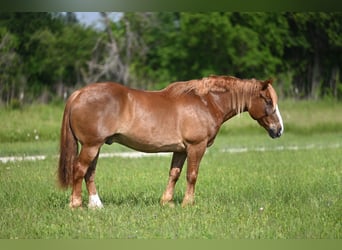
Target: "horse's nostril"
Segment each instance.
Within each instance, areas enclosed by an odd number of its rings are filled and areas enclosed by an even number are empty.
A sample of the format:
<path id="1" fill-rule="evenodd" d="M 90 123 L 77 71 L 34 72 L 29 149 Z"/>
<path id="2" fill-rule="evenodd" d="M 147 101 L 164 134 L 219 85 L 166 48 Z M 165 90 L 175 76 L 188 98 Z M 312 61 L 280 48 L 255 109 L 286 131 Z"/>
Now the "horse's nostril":
<path id="1" fill-rule="evenodd" d="M 282 135 L 283 131 L 283 129 L 280 129 L 277 133 L 277 137 L 280 137 Z"/>

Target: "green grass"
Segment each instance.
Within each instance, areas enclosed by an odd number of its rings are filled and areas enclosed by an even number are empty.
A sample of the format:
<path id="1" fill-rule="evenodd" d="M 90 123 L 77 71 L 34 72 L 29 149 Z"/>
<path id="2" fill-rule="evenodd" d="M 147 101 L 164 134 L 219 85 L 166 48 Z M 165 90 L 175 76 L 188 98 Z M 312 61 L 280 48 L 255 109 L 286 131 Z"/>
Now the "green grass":
<path id="1" fill-rule="evenodd" d="M 13 110 L 2 108 L 0 106 L 0 121 L 1 119 L 0 138 L 0 142 L 20 142 L 18 143 L 27 142 L 54 140 L 58 140 L 60 130 L 60 126 L 63 113 L 63 107 L 51 105 L 49 106 L 35 105 L 33 106 L 28 106 L 21 109 Z"/>
<path id="2" fill-rule="evenodd" d="M 96 181 L 105 209 L 95 211 L 86 209 L 87 195 L 84 187 L 84 209 L 71 211 L 67 206 L 70 191 L 62 191 L 55 187 L 59 126 L 62 108 L 33 106 L 22 111 L 0 110 L 0 118 L 16 125 L 11 135 L 22 135 L 36 128 L 41 135 L 39 139 L 12 140 L 6 135 L 12 130 L 7 124 L 0 128 L 0 156 L 42 154 L 47 155 L 47 159 L 42 161 L 28 161 L 0 164 L 0 238 L 72 238 L 81 239 L 96 238 L 153 239 L 157 238 L 184 239 L 342 239 L 342 164 L 342 121 L 341 117 L 342 105 L 304 102 L 294 104 L 288 101 L 283 104 L 282 112 L 285 124 L 285 133 L 282 138 L 275 140 L 270 139 L 265 131 L 261 128 L 245 114 L 230 121 L 224 125 L 213 146 L 209 148 L 201 164 L 196 190 L 196 205 L 185 208 L 180 207 L 186 183 L 184 172 L 176 187 L 175 199 L 176 205 L 174 209 L 159 206 L 159 201 L 166 184 L 170 161 L 170 157 L 155 157 L 135 159 L 113 158 L 99 158 Z M 103 153 L 127 150 L 118 145 L 103 146 Z M 233 148 L 247 148 L 248 152 L 234 153 L 226 152 Z M 36 118 L 31 124 L 17 122 L 18 116 L 28 122 L 30 117 Z"/>

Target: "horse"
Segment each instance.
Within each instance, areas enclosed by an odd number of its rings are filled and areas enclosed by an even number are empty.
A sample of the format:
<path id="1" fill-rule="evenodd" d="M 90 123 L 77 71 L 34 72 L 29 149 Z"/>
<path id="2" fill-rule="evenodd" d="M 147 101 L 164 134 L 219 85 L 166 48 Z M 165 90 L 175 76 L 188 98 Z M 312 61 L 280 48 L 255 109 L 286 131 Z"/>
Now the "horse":
<path id="1" fill-rule="evenodd" d="M 182 203 L 182 207 L 194 204 L 195 185 L 201 160 L 207 148 L 213 144 L 216 136 L 222 124 L 237 114 L 247 111 L 252 118 L 265 128 L 271 138 L 278 138 L 283 134 L 284 128 L 282 118 L 279 111 L 277 94 L 272 86 L 272 80 L 241 79 L 231 76 L 210 76 L 205 78 L 172 83 L 164 89 L 156 91 L 148 91 L 133 89 L 117 83 L 109 82 L 90 84 L 72 93 L 66 102 L 62 121 L 60 139 L 60 153 L 58 171 L 58 179 L 61 187 L 65 189 L 72 187 L 69 206 L 73 208 L 82 207 L 82 183 L 84 178 L 89 197 L 88 208 L 99 208 L 103 207 L 95 186 L 95 170 L 101 147 L 105 144 L 119 143 L 135 150 L 149 153 L 158 152 L 173 152 L 167 185 L 160 201 L 162 205 L 174 206 L 173 196 L 176 183 L 180 176 L 186 158 L 187 166 L 186 176 L 187 184 Z"/>

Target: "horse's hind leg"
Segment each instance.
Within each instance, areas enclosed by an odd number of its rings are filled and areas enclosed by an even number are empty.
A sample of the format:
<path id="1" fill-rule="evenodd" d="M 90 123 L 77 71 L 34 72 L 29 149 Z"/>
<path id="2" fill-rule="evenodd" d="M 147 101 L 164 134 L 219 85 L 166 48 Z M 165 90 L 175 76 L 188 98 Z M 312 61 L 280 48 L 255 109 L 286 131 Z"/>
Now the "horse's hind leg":
<path id="1" fill-rule="evenodd" d="M 161 199 L 161 205 L 165 205 L 167 204 L 171 206 L 174 206 L 173 202 L 174 190 L 177 180 L 178 180 L 182 170 L 186 157 L 187 156 L 185 152 L 179 153 L 175 152 L 173 155 L 170 169 L 169 174 L 169 178 L 167 186 L 165 191 Z"/>
<path id="2" fill-rule="evenodd" d="M 73 179 L 72 192 L 69 206 L 73 208 L 81 207 L 82 205 L 82 182 L 88 170 L 93 164 L 94 162 L 96 165 L 96 162 L 99 150 L 99 146 L 82 146 L 82 148 L 77 160 L 74 165 L 73 174 Z"/>
<path id="3" fill-rule="evenodd" d="M 103 208 L 103 205 L 98 195 L 95 184 L 95 174 L 97 161 L 99 154 L 99 150 L 98 153 L 95 158 L 92 162 L 84 178 L 86 183 L 87 190 L 89 195 L 89 199 L 88 208 Z"/>

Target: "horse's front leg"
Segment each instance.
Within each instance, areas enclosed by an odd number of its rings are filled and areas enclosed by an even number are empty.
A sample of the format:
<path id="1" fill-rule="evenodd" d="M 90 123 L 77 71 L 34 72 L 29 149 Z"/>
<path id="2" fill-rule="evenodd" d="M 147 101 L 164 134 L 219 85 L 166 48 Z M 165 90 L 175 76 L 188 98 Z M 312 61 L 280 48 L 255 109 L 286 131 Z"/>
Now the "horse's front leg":
<path id="1" fill-rule="evenodd" d="M 169 174 L 169 178 L 167 186 L 165 191 L 161 199 L 161 205 L 167 205 L 174 206 L 173 199 L 174 194 L 174 190 L 176 183 L 178 180 L 181 173 L 184 162 L 187 156 L 185 152 L 175 152 L 173 155 L 170 169 Z"/>
<path id="2" fill-rule="evenodd" d="M 207 144 L 206 142 L 204 142 L 194 145 L 189 145 L 187 149 L 187 155 L 188 159 L 187 166 L 187 186 L 185 194 L 183 199 L 182 206 L 183 207 L 194 204 L 194 199 L 195 187 L 197 179 L 199 167 L 200 162 L 205 152 Z"/>

